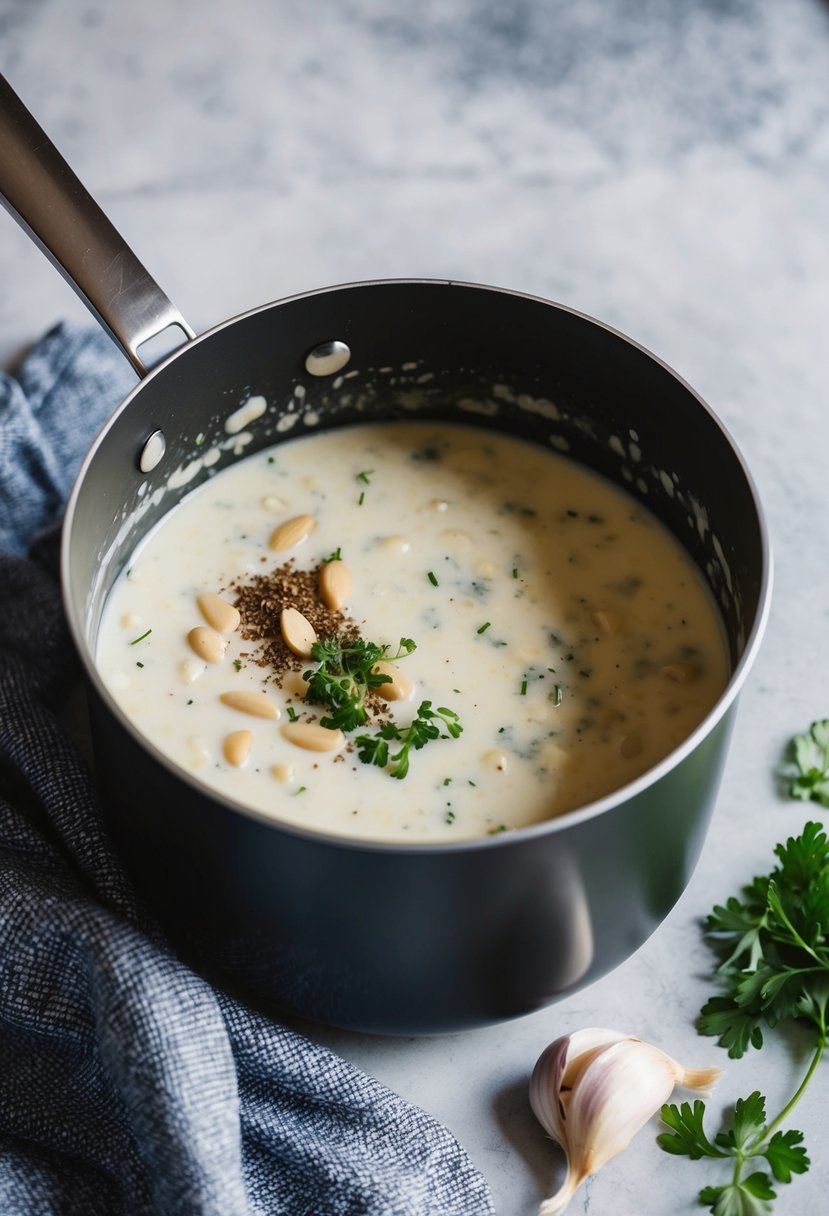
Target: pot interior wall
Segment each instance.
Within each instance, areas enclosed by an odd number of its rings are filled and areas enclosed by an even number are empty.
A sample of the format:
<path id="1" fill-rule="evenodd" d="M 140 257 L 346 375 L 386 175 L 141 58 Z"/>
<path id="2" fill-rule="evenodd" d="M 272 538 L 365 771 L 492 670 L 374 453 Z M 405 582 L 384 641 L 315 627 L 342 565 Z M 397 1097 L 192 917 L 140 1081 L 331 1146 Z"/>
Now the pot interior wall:
<path id="1" fill-rule="evenodd" d="M 429 282 L 393 282 L 331 289 L 253 312 L 192 343 L 141 385 L 109 424 L 88 467 L 75 504 L 70 553 L 70 603 L 92 650 L 105 597 L 138 540 L 186 493 L 234 459 L 313 429 L 381 418 L 443 418 L 505 431 L 562 452 L 602 473 L 648 506 L 675 534 L 704 574 L 722 611 L 733 662 L 740 658 L 761 594 L 762 556 L 754 499 L 741 464 L 718 425 L 694 394 L 659 362 L 619 335 L 567 309 L 515 294 L 471 286 Z M 319 378 L 305 372 L 305 357 L 318 343 L 333 339 L 345 341 L 353 351 L 349 364 L 335 376 Z M 244 434 L 228 435 L 225 420 L 253 394 L 266 397 L 268 409 Z M 163 430 L 168 447 L 160 466 L 145 476 L 137 462 L 146 439 L 155 429 Z"/>

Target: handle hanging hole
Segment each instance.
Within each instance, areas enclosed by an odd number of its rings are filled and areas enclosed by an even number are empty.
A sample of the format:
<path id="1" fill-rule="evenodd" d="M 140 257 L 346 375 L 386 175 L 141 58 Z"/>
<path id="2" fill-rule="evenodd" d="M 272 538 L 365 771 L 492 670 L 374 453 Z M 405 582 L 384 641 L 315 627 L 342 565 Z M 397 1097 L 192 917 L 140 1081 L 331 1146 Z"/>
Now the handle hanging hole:
<path id="1" fill-rule="evenodd" d="M 166 440 L 162 430 L 157 430 L 149 436 L 139 454 L 138 463 L 139 468 L 142 473 L 149 473 L 161 462 L 166 450 Z"/>
<path id="2" fill-rule="evenodd" d="M 351 358 L 351 350 L 347 344 L 338 340 L 332 340 L 317 345 L 306 357 L 305 366 L 308 373 L 318 377 L 333 375 L 347 365 Z"/>

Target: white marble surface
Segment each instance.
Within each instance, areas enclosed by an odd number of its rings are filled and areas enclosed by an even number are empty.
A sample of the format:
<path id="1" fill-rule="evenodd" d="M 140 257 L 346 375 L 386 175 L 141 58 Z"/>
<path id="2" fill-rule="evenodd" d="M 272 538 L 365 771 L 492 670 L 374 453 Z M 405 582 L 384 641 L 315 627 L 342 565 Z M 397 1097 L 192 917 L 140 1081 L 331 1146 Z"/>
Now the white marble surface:
<path id="1" fill-rule="evenodd" d="M 450 276 L 509 286 L 565 301 L 611 322 L 661 354 L 705 396 L 731 429 L 749 460 L 767 509 L 777 558 L 776 595 L 765 646 L 744 695 L 717 813 L 699 868 L 686 894 L 660 930 L 634 958 L 588 990 L 513 1024 L 446 1038 L 402 1042 L 314 1030 L 320 1038 L 442 1119 L 456 1133 L 491 1184 L 500 1216 L 530 1213 L 559 1176 L 560 1163 L 527 1110 L 526 1080 L 547 1041 L 580 1025 L 611 1024 L 654 1040 L 684 1060 L 727 1064 L 724 1053 L 694 1031 L 694 1015 L 711 988 L 697 921 L 712 905 L 769 865 L 772 844 L 804 823 L 804 808 L 778 800 L 771 773 L 787 737 L 829 711 L 829 513 L 825 508 L 829 417 L 826 328 L 829 317 L 829 8 L 820 0 L 480 0 L 423 0 L 415 7 L 388 0 L 177 0 L 123 0 L 0 0 L 0 66 L 196 329 L 279 295 L 338 281 L 400 275 Z M 692 1213 L 697 1189 L 721 1174 L 659 1153 L 651 1126 L 574 1201 L 571 1212 L 647 1216 Z M 7 363 L 55 320 L 83 315 L 69 289 L 11 221 L 0 223 L 0 361 Z M 793 1121 L 805 1129 L 816 1165 L 786 1189 L 775 1211 L 803 1216 L 825 1213 L 829 1123 L 826 1064 Z M 728 1067 L 711 1109 L 759 1086 L 776 1106 L 789 1093 L 804 1061 L 796 1035 Z"/>

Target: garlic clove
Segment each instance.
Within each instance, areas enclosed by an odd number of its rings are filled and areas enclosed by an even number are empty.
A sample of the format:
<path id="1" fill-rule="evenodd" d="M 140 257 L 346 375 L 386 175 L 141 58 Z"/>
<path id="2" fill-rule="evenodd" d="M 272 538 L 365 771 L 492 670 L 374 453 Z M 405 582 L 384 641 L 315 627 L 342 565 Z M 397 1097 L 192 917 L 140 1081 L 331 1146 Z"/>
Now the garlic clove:
<path id="1" fill-rule="evenodd" d="M 536 1117 L 554 1141 L 565 1149 L 564 1113 L 562 1102 L 562 1087 L 568 1096 L 572 1088 L 577 1063 L 594 1052 L 627 1037 L 617 1032 L 601 1028 L 587 1028 L 559 1038 L 547 1047 L 537 1062 L 531 1078 L 529 1096 L 531 1107 Z"/>
<path id="2" fill-rule="evenodd" d="M 629 1145 L 633 1136 L 667 1101 L 676 1085 L 706 1093 L 720 1075 L 718 1068 L 687 1070 L 660 1049 L 636 1038 L 601 1028 L 591 1028 L 554 1041 L 538 1059 L 530 1084 L 530 1103 L 537 1118 L 563 1150 L 567 1159 L 567 1174 L 559 1191 L 542 1205 L 539 1216 L 556 1216 L 564 1212 L 575 1191 L 586 1179 Z"/>

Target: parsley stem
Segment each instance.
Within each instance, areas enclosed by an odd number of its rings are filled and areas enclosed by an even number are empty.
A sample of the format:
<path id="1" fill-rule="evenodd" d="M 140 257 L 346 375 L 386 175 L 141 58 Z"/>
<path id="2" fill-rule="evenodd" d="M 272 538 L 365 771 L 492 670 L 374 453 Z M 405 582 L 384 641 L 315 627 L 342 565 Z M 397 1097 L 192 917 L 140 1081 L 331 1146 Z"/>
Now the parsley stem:
<path id="1" fill-rule="evenodd" d="M 804 968 L 798 969 L 804 974 L 817 971 L 829 971 L 829 964 L 801 937 L 781 907 L 777 907 L 776 914 L 789 930 L 789 936 L 771 932 L 770 937 L 774 940 L 788 945 L 793 941 L 816 962 L 817 966 L 812 968 Z"/>
<path id="2" fill-rule="evenodd" d="M 827 1044 L 826 1029 L 824 1025 L 821 1030 L 816 1049 L 808 1069 L 800 1085 L 790 1100 L 774 1120 L 767 1125 L 758 1144 L 765 1143 L 785 1120 L 804 1094 L 821 1060 Z"/>

